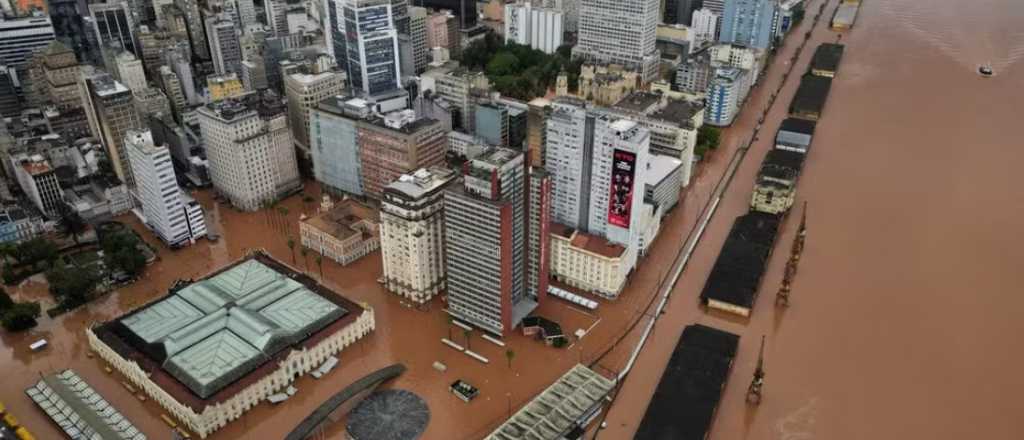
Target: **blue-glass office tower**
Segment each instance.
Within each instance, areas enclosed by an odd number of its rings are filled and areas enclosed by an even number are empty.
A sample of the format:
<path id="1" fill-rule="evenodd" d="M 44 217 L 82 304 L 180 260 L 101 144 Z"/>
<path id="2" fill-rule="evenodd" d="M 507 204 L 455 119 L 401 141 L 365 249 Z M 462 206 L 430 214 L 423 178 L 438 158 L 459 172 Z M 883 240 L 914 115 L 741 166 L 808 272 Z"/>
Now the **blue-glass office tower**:
<path id="1" fill-rule="evenodd" d="M 779 11 L 779 5 L 777 0 L 726 0 L 720 33 L 720 42 L 736 44 L 758 49 L 768 49 L 772 47 L 775 38 L 776 16 Z"/>
<path id="2" fill-rule="evenodd" d="M 340 68 L 347 73 L 350 85 L 355 94 L 371 97 L 389 93 L 400 89 L 400 74 L 398 40 L 391 0 L 327 0 L 327 16 L 326 25 L 329 43 L 334 57 Z"/>

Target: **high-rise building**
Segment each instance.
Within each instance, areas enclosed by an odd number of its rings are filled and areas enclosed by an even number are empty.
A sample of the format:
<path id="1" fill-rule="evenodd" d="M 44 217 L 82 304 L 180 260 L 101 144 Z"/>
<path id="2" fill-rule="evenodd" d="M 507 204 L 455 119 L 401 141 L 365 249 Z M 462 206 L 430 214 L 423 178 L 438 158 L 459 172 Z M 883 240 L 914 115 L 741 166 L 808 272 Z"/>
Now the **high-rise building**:
<path id="1" fill-rule="evenodd" d="M 121 51 L 113 57 L 114 62 L 111 71 L 117 81 L 129 88 L 133 92 L 141 91 L 148 86 L 142 61 L 129 51 Z"/>
<path id="2" fill-rule="evenodd" d="M 427 23 L 428 13 L 426 9 L 421 7 L 410 7 L 409 12 L 410 27 L 409 34 L 411 39 L 413 64 L 413 71 L 403 73 L 410 75 L 419 74 L 425 70 L 429 61 L 429 49 L 427 45 Z"/>
<path id="3" fill-rule="evenodd" d="M 80 61 L 90 61 L 95 62 L 98 58 L 98 49 L 95 45 L 95 35 L 90 25 L 83 18 L 89 16 L 87 5 L 79 0 L 50 0 L 48 14 L 52 20 L 52 25 L 57 39 L 70 48 L 75 53 L 80 55 Z"/>
<path id="4" fill-rule="evenodd" d="M 714 75 L 709 84 L 707 95 L 707 109 L 705 115 L 705 123 L 717 126 L 726 126 L 731 124 L 746 97 L 750 87 L 749 72 L 743 69 L 732 67 L 723 67 L 715 70 Z"/>
<path id="5" fill-rule="evenodd" d="M 537 98 L 529 102 L 528 106 L 527 125 L 527 156 L 529 166 L 537 168 L 544 168 L 547 121 L 551 108 L 551 101 L 543 98 Z"/>
<path id="6" fill-rule="evenodd" d="M 590 61 L 619 64 L 636 71 L 640 73 L 643 80 L 648 82 L 657 79 L 659 73 L 660 55 L 656 47 L 656 31 L 659 18 L 660 4 L 659 0 L 580 0 L 579 28 L 577 45 L 573 48 L 573 54 Z"/>
<path id="7" fill-rule="evenodd" d="M 417 6 L 440 10 L 447 10 L 457 17 L 458 29 L 468 29 L 476 26 L 478 17 L 476 0 L 412 0 L 413 6 Z"/>
<path id="8" fill-rule="evenodd" d="M 696 10 L 700 8 L 702 4 L 702 0 L 665 0 L 664 23 L 671 24 L 680 24 L 690 26 L 692 13 Z"/>
<path id="9" fill-rule="evenodd" d="M 17 18 L 9 18 L 0 15 L 0 65 L 17 69 L 19 73 L 27 69 L 28 61 L 33 55 L 48 46 L 55 38 L 54 28 L 49 17 L 43 16 L 33 16 Z"/>
<path id="10" fill-rule="evenodd" d="M 131 131 L 127 133 L 125 139 L 125 149 L 129 157 L 136 181 L 136 185 L 133 194 L 142 210 L 146 225 L 151 228 L 156 235 L 168 245 L 173 247 L 193 242 L 198 238 L 206 235 L 207 230 L 201 206 L 193 200 L 186 197 L 178 186 L 177 180 L 171 156 L 166 145 L 155 145 L 150 130 Z"/>
<path id="11" fill-rule="evenodd" d="M 441 167 L 417 169 L 414 173 L 404 175 L 384 188 L 381 209 L 381 243 L 384 286 L 390 291 L 418 304 L 425 303 L 445 289 L 444 248 L 444 190 L 457 177 L 454 171 Z"/>
<path id="12" fill-rule="evenodd" d="M 637 171 L 646 169 L 650 146 L 650 131 L 633 120 L 623 119 L 617 115 L 588 111 L 579 100 L 560 98 L 553 103 L 547 129 L 546 169 L 552 175 L 552 221 L 599 236 L 628 248 L 632 246 L 640 228 L 638 220 L 643 201 L 643 176 Z"/>
<path id="13" fill-rule="evenodd" d="M 211 178 L 215 189 L 235 206 L 243 210 L 252 211 L 301 189 L 301 185 L 285 108 L 278 98 L 270 94 L 260 96 L 254 92 L 239 97 L 227 99 L 201 107 L 198 112 L 201 130 L 205 142 Z"/>
<path id="14" fill-rule="evenodd" d="M 335 96 L 325 99 L 311 112 L 309 141 L 315 179 L 321 183 L 325 191 L 339 195 L 344 193 L 360 196 L 364 195 L 359 146 L 358 127 L 360 120 L 370 116 L 370 109 L 363 100 Z"/>
<path id="15" fill-rule="evenodd" d="M 253 0 L 235 0 L 235 8 L 242 26 L 239 30 L 243 32 L 247 32 L 246 28 L 257 23 L 257 16 Z"/>
<path id="16" fill-rule="evenodd" d="M 180 118 L 181 113 L 184 111 L 187 105 L 187 101 L 181 86 L 180 80 L 175 72 L 168 66 L 161 66 L 159 70 L 159 84 L 164 93 L 168 98 L 170 104 L 177 118 Z"/>
<path id="17" fill-rule="evenodd" d="M 23 106 L 20 101 L 18 91 L 16 85 L 16 73 L 13 68 L 0 67 L 0 116 L 7 117 L 16 117 L 20 115 L 23 109 Z"/>
<path id="18" fill-rule="evenodd" d="M 147 87 L 139 91 L 133 93 L 135 107 L 137 112 L 144 121 L 148 115 L 159 115 L 172 116 L 169 100 L 161 89 L 153 87 Z"/>
<path id="19" fill-rule="evenodd" d="M 483 102 L 476 105 L 474 112 L 475 121 L 474 122 L 475 134 L 485 140 L 489 145 L 494 146 L 509 147 L 509 112 L 507 107 L 497 102 Z"/>
<path id="20" fill-rule="evenodd" d="M 12 158 L 16 179 L 20 187 L 37 209 L 51 219 L 59 217 L 59 206 L 63 203 L 63 194 L 55 170 L 46 159 L 39 155 Z"/>
<path id="21" fill-rule="evenodd" d="M 775 0 L 730 0 L 725 3 L 725 9 L 722 15 L 722 21 L 719 41 L 726 43 L 737 44 L 752 48 L 764 50 L 770 49 L 774 45 L 776 26 L 776 19 L 779 12 L 779 2 Z"/>
<path id="22" fill-rule="evenodd" d="M 452 44 L 458 46 L 457 32 L 457 20 L 447 11 L 436 11 L 430 13 L 426 22 L 427 46 L 431 49 L 438 47 L 452 49 Z M 449 37 L 454 36 L 454 41 Z"/>
<path id="23" fill-rule="evenodd" d="M 522 152 L 503 148 L 492 148 L 465 164 L 462 182 L 452 185 L 445 191 L 444 204 L 445 259 L 447 274 L 448 310 L 452 316 L 498 336 L 511 332 L 542 300 L 546 293 L 544 285 L 530 282 L 546 283 L 547 250 L 545 236 L 548 224 L 535 224 L 546 220 L 547 198 L 540 195 L 546 188 L 543 173 L 536 176 L 529 173 Z M 539 178 L 542 182 L 530 182 L 533 177 Z M 530 249 L 531 244 L 539 245 L 538 249 Z M 531 234 L 541 234 L 535 239 Z"/>
<path id="24" fill-rule="evenodd" d="M 104 73 L 83 74 L 79 87 L 92 135 L 100 139 L 105 148 L 116 176 L 131 189 L 135 186 L 128 157 L 124 150 L 124 136 L 129 130 L 144 128 L 143 122 L 136 111 L 132 93 L 128 88 L 114 80 L 110 74 Z"/>
<path id="25" fill-rule="evenodd" d="M 488 90 L 490 86 L 488 79 L 483 72 L 474 72 L 463 69 L 459 69 L 440 76 L 435 79 L 435 90 L 437 95 L 443 98 L 451 104 L 453 123 L 455 127 L 469 133 L 474 133 L 475 127 L 475 111 L 474 94 Z"/>
<path id="26" fill-rule="evenodd" d="M 419 118 L 412 109 L 387 114 L 382 117 L 374 117 L 361 121 L 358 127 L 359 148 L 363 181 L 363 189 L 366 195 L 373 198 L 380 198 L 384 187 L 401 176 L 421 168 L 443 165 L 447 141 L 446 134 L 441 122 L 433 119 Z"/>
<path id="27" fill-rule="evenodd" d="M 336 2 L 341 2 L 346 20 L 344 28 L 346 56 L 341 57 L 334 53 L 339 66 L 347 72 L 351 89 L 363 95 L 372 97 L 384 95 L 400 89 L 400 75 L 399 50 L 397 34 L 394 24 L 390 0 L 329 0 Z M 331 25 L 332 33 L 340 30 L 338 26 Z M 339 47 L 335 44 L 336 53 Z M 337 16 L 328 14 L 333 18 Z"/>
<path id="28" fill-rule="evenodd" d="M 720 20 L 720 16 L 711 10 L 706 8 L 702 8 L 693 12 L 690 29 L 694 34 L 694 47 L 701 47 L 709 43 L 717 41 L 718 35 L 718 24 Z"/>
<path id="29" fill-rule="evenodd" d="M 530 3 L 521 3 L 517 4 L 506 4 L 504 16 L 505 24 L 505 43 L 512 42 L 517 44 L 526 45 L 550 54 L 555 52 L 562 44 L 563 26 L 563 14 L 559 10 L 532 7 Z"/>
<path id="30" fill-rule="evenodd" d="M 190 43 L 192 53 L 198 58 L 202 60 L 210 60 L 207 40 L 200 11 L 197 0 L 175 0 L 174 3 L 184 16 Z"/>
<path id="31" fill-rule="evenodd" d="M 29 102 L 30 106 L 41 107 L 48 105 L 53 105 L 63 112 L 75 110 L 81 111 L 82 102 L 78 87 L 80 66 L 73 51 L 66 45 L 59 41 L 53 41 L 33 57 L 31 78 L 32 94 L 37 102 Z"/>
<path id="32" fill-rule="evenodd" d="M 209 49 L 215 72 L 219 75 L 230 73 L 241 74 L 242 53 L 239 38 L 239 30 L 227 16 L 220 14 L 215 17 L 207 17 L 206 28 L 206 33 L 209 40 Z"/>
<path id="33" fill-rule="evenodd" d="M 264 0 L 264 6 L 266 19 L 272 35 L 280 37 L 288 36 L 289 32 L 287 20 L 287 12 L 289 8 L 290 0 Z"/>
<path id="34" fill-rule="evenodd" d="M 94 20 L 95 31 L 99 42 L 104 46 L 112 43 L 136 55 L 135 38 L 135 25 L 131 9 L 126 1 L 112 0 L 108 2 L 89 4 L 89 10 Z"/>
<path id="35" fill-rule="evenodd" d="M 300 72 L 284 75 L 284 85 L 288 108 L 289 122 L 293 135 L 293 139 L 303 158 L 309 163 L 312 159 L 310 155 L 310 112 L 317 107 L 320 102 L 332 96 L 340 95 L 344 91 L 345 83 L 344 74 L 337 72 Z"/>

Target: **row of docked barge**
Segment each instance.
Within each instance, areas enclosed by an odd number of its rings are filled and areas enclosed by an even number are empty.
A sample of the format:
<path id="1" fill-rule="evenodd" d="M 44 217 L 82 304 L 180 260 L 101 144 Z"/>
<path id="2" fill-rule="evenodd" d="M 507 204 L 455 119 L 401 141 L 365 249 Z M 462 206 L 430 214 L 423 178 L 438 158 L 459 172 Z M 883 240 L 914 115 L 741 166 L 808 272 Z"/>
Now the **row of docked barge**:
<path id="1" fill-rule="evenodd" d="M 701 302 L 709 308 L 749 317 L 756 300 L 762 278 L 773 249 L 780 225 L 795 200 L 796 188 L 806 157 L 810 150 L 816 125 L 826 104 L 832 81 L 838 70 L 844 47 L 839 44 L 826 43 L 817 46 L 809 70 L 803 77 L 789 108 L 789 118 L 783 121 L 776 135 L 774 148 L 768 152 L 761 165 L 752 193 L 750 212 L 736 219 L 700 295 Z"/>
<path id="2" fill-rule="evenodd" d="M 816 124 L 823 109 L 843 51 L 843 45 L 823 44 L 817 48 L 808 73 L 804 76 L 789 108 L 789 118 L 784 121 L 777 132 L 774 148 L 764 158 L 757 178 L 749 212 L 736 219 L 701 293 L 701 301 L 710 308 L 749 317 L 756 298 L 762 277 L 773 249 L 781 223 L 794 201 L 796 184 L 812 142 Z M 705 440 L 708 436 L 738 349 L 739 335 L 698 324 L 688 326 L 683 330 L 634 438 L 646 440 Z"/>

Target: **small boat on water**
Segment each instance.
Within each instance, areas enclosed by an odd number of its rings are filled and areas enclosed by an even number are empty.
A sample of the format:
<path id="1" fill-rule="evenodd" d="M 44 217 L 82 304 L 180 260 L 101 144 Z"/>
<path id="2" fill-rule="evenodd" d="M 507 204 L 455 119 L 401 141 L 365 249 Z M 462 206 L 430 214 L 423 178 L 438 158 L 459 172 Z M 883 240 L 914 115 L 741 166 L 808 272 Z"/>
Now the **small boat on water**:
<path id="1" fill-rule="evenodd" d="M 978 69 L 979 74 L 983 76 L 988 77 L 992 76 L 994 72 L 993 71 L 992 67 L 988 64 L 983 64 L 985 65 L 981 65 Z"/>

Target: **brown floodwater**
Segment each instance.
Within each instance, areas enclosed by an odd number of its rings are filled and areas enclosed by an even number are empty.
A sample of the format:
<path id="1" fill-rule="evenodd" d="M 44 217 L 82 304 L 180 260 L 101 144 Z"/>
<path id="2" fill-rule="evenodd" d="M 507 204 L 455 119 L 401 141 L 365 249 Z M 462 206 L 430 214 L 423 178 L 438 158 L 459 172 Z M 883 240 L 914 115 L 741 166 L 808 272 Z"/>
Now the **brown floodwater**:
<path id="1" fill-rule="evenodd" d="M 807 200 L 809 234 L 788 310 L 772 306 L 797 221 L 792 216 L 785 225 L 751 320 L 738 321 L 703 312 L 696 299 L 734 217 L 745 212 L 758 162 L 771 147 L 768 132 L 754 144 L 673 295 L 668 308 L 610 412 L 601 439 L 632 438 L 683 325 L 699 322 L 741 334 L 740 349 L 711 433 L 714 439 L 1024 439 L 1024 377 L 1019 373 L 1024 362 L 1022 274 L 1024 194 L 1018 182 L 1024 155 L 1017 131 L 1024 106 L 1024 2 L 1013 0 L 864 1 L 855 28 L 841 34 L 846 50 L 798 189 L 798 204 Z M 765 397 L 761 406 L 749 407 L 743 399 L 756 363 L 760 335 L 767 335 Z M 764 123 L 771 133 L 779 125 L 796 85 L 792 77 Z M 821 24 L 798 62 L 805 66 L 816 43 L 835 40 L 838 34 Z M 758 115 L 746 113 L 730 132 L 750 131 Z M 982 63 L 990 63 L 997 75 L 985 79 L 976 73 Z"/>

